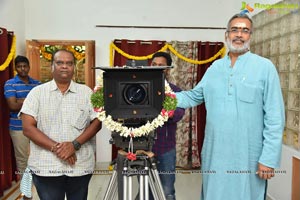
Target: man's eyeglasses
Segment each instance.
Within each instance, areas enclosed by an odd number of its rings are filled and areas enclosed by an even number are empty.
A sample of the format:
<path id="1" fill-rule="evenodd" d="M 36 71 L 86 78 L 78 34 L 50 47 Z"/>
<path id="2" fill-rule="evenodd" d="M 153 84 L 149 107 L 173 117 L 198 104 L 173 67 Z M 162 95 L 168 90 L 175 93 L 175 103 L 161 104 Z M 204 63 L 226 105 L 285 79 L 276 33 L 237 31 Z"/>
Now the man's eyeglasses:
<path id="1" fill-rule="evenodd" d="M 64 61 L 55 61 L 55 63 L 54 61 L 55 65 L 60 67 L 64 65 L 68 65 L 66 66 L 71 67 L 75 64 L 74 63 L 73 61 L 62 62 Z"/>
<path id="2" fill-rule="evenodd" d="M 233 34 L 237 34 L 241 32 L 241 34 L 248 35 L 252 33 L 252 31 L 250 29 L 246 28 L 231 28 L 231 29 L 226 32 L 228 32 Z"/>

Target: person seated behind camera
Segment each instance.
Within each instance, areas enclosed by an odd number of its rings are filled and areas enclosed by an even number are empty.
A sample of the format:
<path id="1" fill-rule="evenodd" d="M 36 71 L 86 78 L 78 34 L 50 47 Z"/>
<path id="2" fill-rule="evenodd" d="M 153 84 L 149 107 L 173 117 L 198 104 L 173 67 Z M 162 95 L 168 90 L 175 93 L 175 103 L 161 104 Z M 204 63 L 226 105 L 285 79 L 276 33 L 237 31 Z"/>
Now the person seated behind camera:
<path id="1" fill-rule="evenodd" d="M 161 127 L 157 128 L 156 132 L 156 136 L 152 150 L 156 157 L 157 161 L 157 168 L 163 189 L 167 200 L 176 200 L 175 193 L 175 179 L 176 157 L 176 136 L 177 122 L 181 120 L 184 116 L 185 110 L 181 108 L 176 108 L 173 117 L 169 118 L 169 120 Z M 171 66 L 172 60 L 170 54 L 163 52 L 156 52 L 152 57 L 151 66 Z M 171 88 L 174 92 L 178 92 L 182 90 L 181 89 L 168 81 L 168 78 L 166 78 Z M 149 199 L 154 199 L 151 194 Z M 168 71 L 165 71 L 166 75 Z M 165 173 L 159 173 L 163 171 Z"/>

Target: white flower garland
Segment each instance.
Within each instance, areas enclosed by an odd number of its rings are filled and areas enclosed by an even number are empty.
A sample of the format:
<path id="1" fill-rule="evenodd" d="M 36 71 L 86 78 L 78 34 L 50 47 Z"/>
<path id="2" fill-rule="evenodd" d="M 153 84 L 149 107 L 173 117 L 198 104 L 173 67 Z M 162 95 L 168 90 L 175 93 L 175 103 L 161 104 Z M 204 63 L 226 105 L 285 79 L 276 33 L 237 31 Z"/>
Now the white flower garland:
<path id="1" fill-rule="evenodd" d="M 163 126 L 163 125 L 169 118 L 171 116 L 174 114 L 174 110 L 168 111 L 167 111 L 163 108 L 159 115 L 154 119 L 150 122 L 148 121 L 146 124 L 139 127 L 134 128 L 125 126 L 121 123 L 113 120 L 111 116 L 110 115 L 106 116 L 106 113 L 103 106 L 102 108 L 95 109 L 98 113 L 98 119 L 103 122 L 103 123 L 110 131 L 117 132 L 122 136 L 125 137 L 138 137 L 142 136 L 147 135 L 153 131 L 157 128 Z M 165 94 L 172 97 L 172 98 L 176 98 L 175 94 L 172 90 L 167 81 L 165 81 Z M 95 89 L 96 91 L 99 87 L 103 87 L 103 82 L 102 77 L 98 77 L 98 82 L 99 86 L 96 86 Z"/>

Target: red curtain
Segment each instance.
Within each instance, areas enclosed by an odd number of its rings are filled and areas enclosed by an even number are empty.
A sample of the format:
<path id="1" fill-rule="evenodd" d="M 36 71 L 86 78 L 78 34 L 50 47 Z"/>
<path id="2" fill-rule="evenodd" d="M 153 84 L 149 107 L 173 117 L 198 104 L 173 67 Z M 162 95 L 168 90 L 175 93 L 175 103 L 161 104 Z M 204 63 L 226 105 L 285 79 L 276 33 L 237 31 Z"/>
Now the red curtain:
<path id="1" fill-rule="evenodd" d="M 124 40 L 114 40 L 114 44 L 119 48 L 126 53 L 130 55 L 139 56 L 143 56 L 148 55 L 154 53 L 162 48 L 166 43 L 166 41 L 160 41 L 152 40 L 148 41 L 136 40 L 126 40 L 122 39 Z M 121 66 L 125 65 L 128 59 L 117 52 L 115 52 L 114 59 L 114 66 Z M 150 63 L 151 59 L 150 61 L 149 59 L 149 65 Z"/>
<path id="2" fill-rule="evenodd" d="M 13 67 L 11 62 L 10 66 L 5 69 L 4 71 L 0 71 L 0 104 L 1 109 L 0 122 L 1 122 L 0 129 L 0 197 L 3 196 L 3 191 L 11 187 L 11 182 L 17 179 L 17 178 L 14 172 L 16 170 L 16 166 L 15 161 L 11 139 L 9 133 L 9 111 L 4 94 L 4 85 L 7 80 L 13 77 Z M 13 32 L 7 32 L 7 30 L 3 28 L 0 28 L 0 64 L 2 65 L 5 61 L 10 51 L 12 42 Z"/>
<path id="3" fill-rule="evenodd" d="M 143 56 L 151 54 L 156 52 L 162 48 L 166 43 L 166 41 L 148 40 L 150 41 L 134 40 L 126 40 L 124 39 L 120 40 L 116 39 L 118 40 L 114 40 L 114 44 L 120 49 L 126 53 L 130 55 L 139 56 Z M 125 57 L 115 51 L 114 60 L 114 66 L 121 66 L 125 65 L 128 58 Z M 112 160 L 116 158 L 117 156 L 117 152 L 118 148 L 114 145 L 112 145 Z M 150 64 L 151 60 L 152 59 L 148 60 L 148 64 Z"/>
<path id="4" fill-rule="evenodd" d="M 216 54 L 219 50 L 223 48 L 224 44 L 223 42 L 200 42 L 202 41 L 198 42 L 198 60 L 205 60 L 210 58 Z M 198 147 L 199 153 L 201 153 L 204 137 L 204 132 L 206 120 L 206 113 L 205 104 L 201 104 L 201 105 L 197 107 L 197 133 Z M 198 65 L 197 72 L 197 82 L 199 82 L 202 78 L 206 71 L 212 63 L 212 62 L 201 65 Z M 221 56 L 217 58 L 217 59 L 221 58 Z"/>

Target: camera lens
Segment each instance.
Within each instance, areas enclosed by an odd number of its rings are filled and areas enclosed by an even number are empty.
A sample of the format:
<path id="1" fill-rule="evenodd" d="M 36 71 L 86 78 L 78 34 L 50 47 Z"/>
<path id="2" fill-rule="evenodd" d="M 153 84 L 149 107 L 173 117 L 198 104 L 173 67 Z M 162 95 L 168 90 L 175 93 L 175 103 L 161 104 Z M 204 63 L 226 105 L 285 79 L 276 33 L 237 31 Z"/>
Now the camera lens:
<path id="1" fill-rule="evenodd" d="M 138 84 L 129 84 L 124 88 L 123 95 L 125 100 L 128 104 L 135 105 L 142 104 L 146 101 L 147 97 L 147 91 L 144 85 Z"/>

